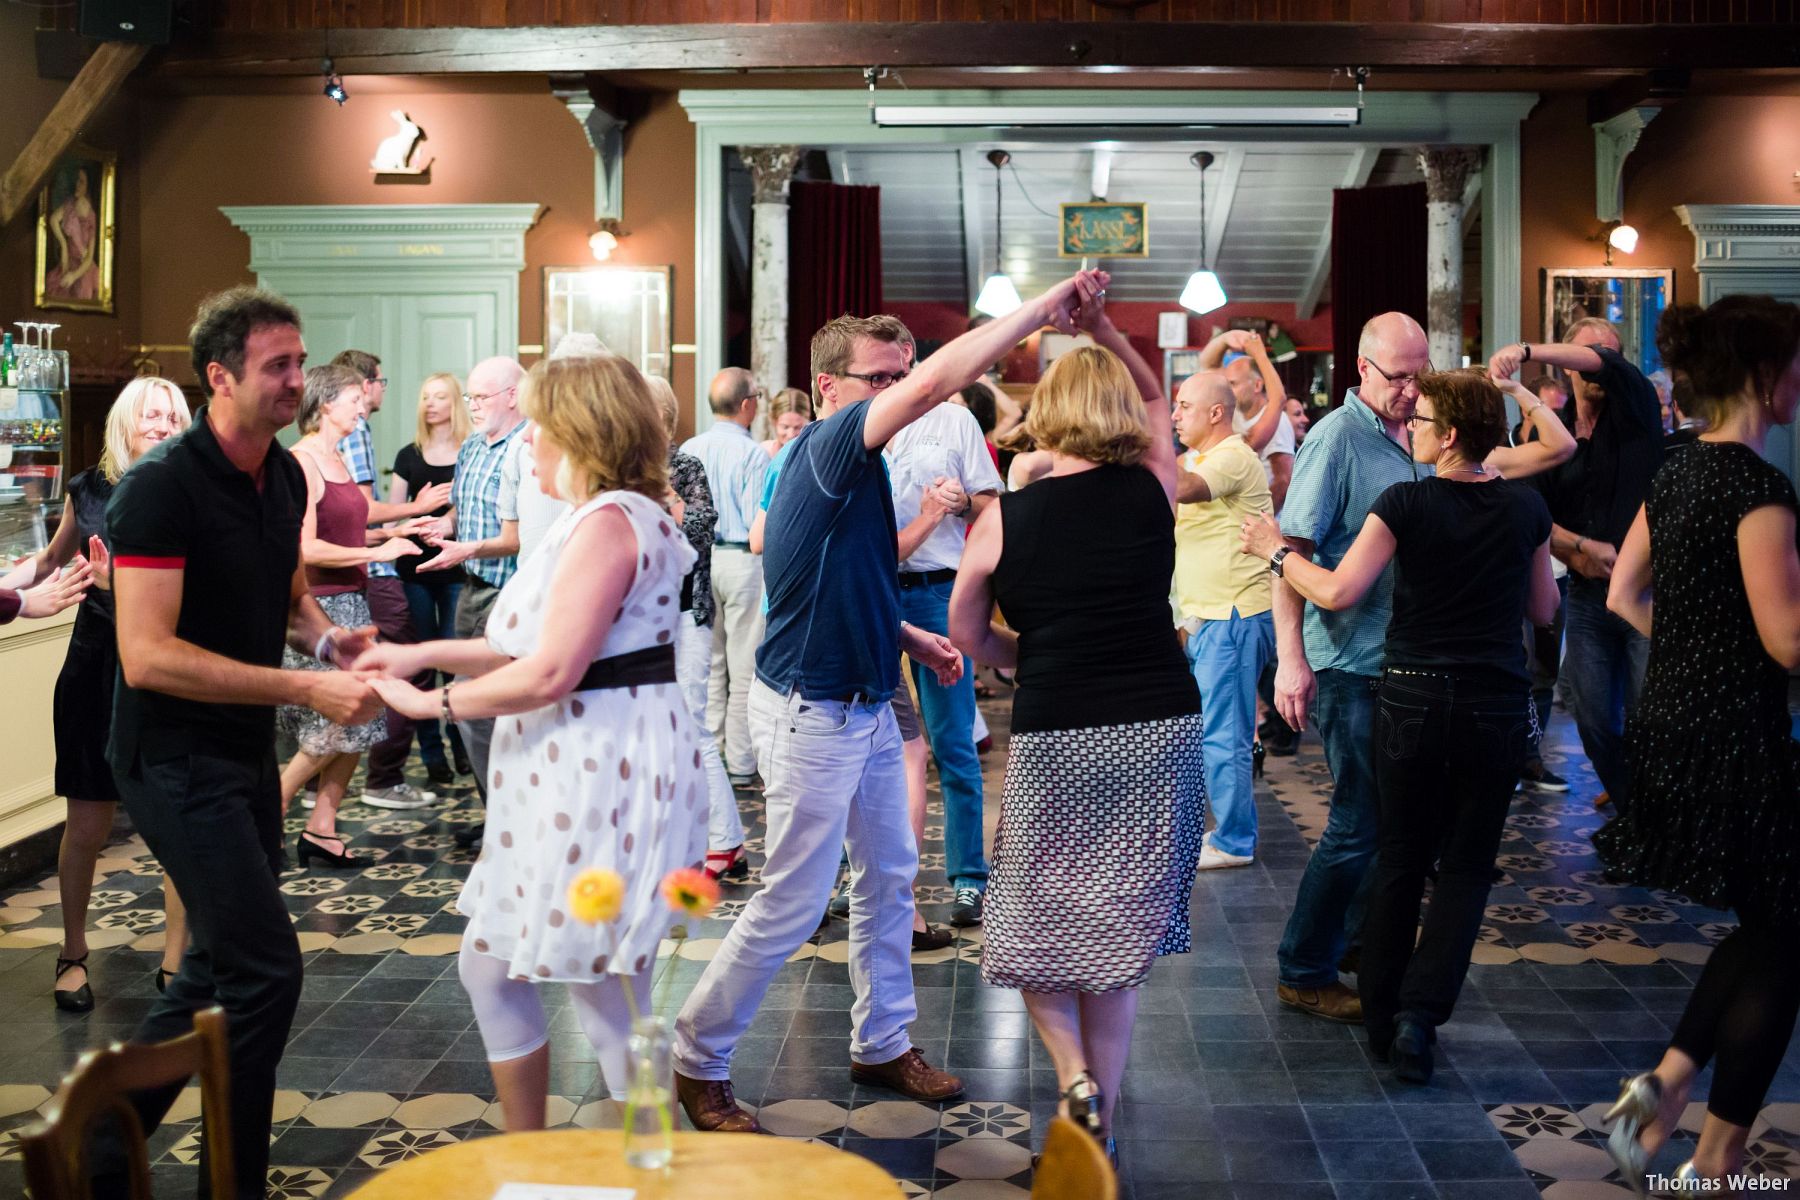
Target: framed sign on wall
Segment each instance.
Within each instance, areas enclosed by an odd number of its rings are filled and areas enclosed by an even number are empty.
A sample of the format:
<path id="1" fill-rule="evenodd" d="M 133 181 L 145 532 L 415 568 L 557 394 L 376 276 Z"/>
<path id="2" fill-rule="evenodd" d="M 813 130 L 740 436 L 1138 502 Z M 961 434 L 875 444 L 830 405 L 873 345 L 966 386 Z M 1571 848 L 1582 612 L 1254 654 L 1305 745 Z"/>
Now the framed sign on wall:
<path id="1" fill-rule="evenodd" d="M 1147 222 L 1147 205 L 1143 203 L 1086 202 L 1061 204 L 1059 258 L 1099 257 L 1103 258 L 1148 257 Z"/>

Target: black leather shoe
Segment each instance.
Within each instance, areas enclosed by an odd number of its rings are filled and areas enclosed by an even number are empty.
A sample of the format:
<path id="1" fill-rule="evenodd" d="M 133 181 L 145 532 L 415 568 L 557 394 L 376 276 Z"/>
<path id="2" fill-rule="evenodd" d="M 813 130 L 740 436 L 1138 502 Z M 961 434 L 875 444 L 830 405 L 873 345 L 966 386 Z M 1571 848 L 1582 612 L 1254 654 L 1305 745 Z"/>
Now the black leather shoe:
<path id="1" fill-rule="evenodd" d="M 470 776 L 474 775 L 474 770 L 465 750 L 461 746 L 453 747 L 452 762 L 455 772 L 459 775 Z"/>
<path id="2" fill-rule="evenodd" d="M 95 1001 L 90 984 L 85 981 L 80 987 L 70 990 L 54 990 L 53 995 L 58 1010 L 75 1013 L 87 1013 L 93 1009 Z M 76 959 L 56 958 L 54 982 L 70 971 L 79 968 L 86 970 L 88 955 L 84 954 Z"/>
<path id="3" fill-rule="evenodd" d="M 952 929 L 944 925 L 928 923 L 924 930 L 914 930 L 912 934 L 912 948 L 915 952 L 938 950 L 949 946 L 955 941 L 955 934 Z"/>
<path id="4" fill-rule="evenodd" d="M 981 891 L 973 887 L 958 887 L 955 893 L 955 900 L 948 919 L 950 924 L 957 927 L 970 927 L 982 924 L 984 909 L 984 899 Z"/>
<path id="5" fill-rule="evenodd" d="M 453 834 L 454 841 L 459 849 L 469 849 L 482 840 L 485 832 L 485 821 L 459 827 Z"/>
<path id="6" fill-rule="evenodd" d="M 432 784 L 439 787 L 450 787 L 456 784 L 457 776 L 448 763 L 444 762 L 435 762 L 427 765 L 427 777 Z"/>
<path id="7" fill-rule="evenodd" d="M 849 880 L 846 878 L 828 904 L 827 913 L 828 917 L 840 919 L 848 919 L 850 912 Z"/>
<path id="8" fill-rule="evenodd" d="M 1423 1085 L 1429 1083 L 1434 1071 L 1433 1033 L 1429 1028 L 1409 1019 L 1403 1019 L 1398 1022 L 1390 1053 L 1397 1078 L 1406 1082 Z"/>

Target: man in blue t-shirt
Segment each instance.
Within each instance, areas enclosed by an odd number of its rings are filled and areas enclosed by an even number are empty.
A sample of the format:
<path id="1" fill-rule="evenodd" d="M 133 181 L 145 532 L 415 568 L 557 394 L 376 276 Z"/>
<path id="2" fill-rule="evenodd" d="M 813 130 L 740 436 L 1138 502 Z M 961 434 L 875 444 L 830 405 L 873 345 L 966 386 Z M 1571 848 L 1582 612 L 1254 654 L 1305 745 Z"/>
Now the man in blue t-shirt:
<path id="1" fill-rule="evenodd" d="M 857 998 L 852 1010 L 851 1075 L 859 1084 L 889 1087 L 913 1099 L 935 1103 L 961 1094 L 961 1080 L 927 1064 L 907 1032 L 916 1015 L 910 961 L 917 848 L 908 819 L 901 739 L 891 708 L 902 650 L 950 683 L 961 674 L 962 658 L 948 640 L 900 621 L 895 513 L 880 452 L 899 431 L 976 379 L 1016 343 L 1052 320 L 1072 325 L 1079 275 L 1006 316 L 963 335 L 910 371 L 902 324 L 890 317 L 839 317 L 814 335 L 811 357 L 816 386 L 835 411 L 793 440 L 767 515 L 764 578 L 769 608 L 750 701 L 751 740 L 765 785 L 766 822 L 764 882 L 713 958 L 676 1020 L 676 1091 L 696 1129 L 752 1132 L 759 1126 L 736 1102 L 729 1076 L 732 1054 L 778 969 L 815 930 L 837 874 L 841 846 L 851 861 L 849 967 Z"/>

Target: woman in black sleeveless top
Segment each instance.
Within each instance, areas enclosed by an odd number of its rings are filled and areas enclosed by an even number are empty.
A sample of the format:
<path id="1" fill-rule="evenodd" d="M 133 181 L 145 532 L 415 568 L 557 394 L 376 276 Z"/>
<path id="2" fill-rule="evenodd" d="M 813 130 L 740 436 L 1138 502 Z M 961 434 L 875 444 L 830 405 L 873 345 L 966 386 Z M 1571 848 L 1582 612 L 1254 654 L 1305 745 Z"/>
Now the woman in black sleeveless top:
<path id="1" fill-rule="evenodd" d="M 1035 391 L 1026 429 L 1055 462 L 1051 473 L 989 509 L 971 530 L 950 606 L 951 638 L 975 660 L 1018 669 L 1011 742 L 985 922 L 983 981 L 1021 989 L 1036 1029 L 1053 1056 L 1067 1111 L 1111 1146 L 1111 1125 L 1135 1019 L 1136 993 L 1159 955 L 1189 951 L 1188 907 L 1205 820 L 1199 695 L 1178 644 L 1167 601 L 1175 554 L 1173 505 L 1176 471 L 1169 412 L 1154 375 L 1100 310 L 1102 294 L 1084 297 L 1084 322 L 1100 346 L 1073 349 L 1056 362 Z M 989 621 L 996 600 L 1009 628 Z"/>
<path id="2" fill-rule="evenodd" d="M 127 468 L 151 448 L 186 428 L 191 416 L 179 387 L 166 380 L 149 376 L 130 382 L 111 407 L 105 425 L 105 445 L 100 464 L 78 474 L 67 483 L 63 516 L 50 545 L 32 561 L 37 581 L 84 553 L 95 563 L 96 582 L 78 611 L 54 694 L 55 788 L 67 801 L 67 818 L 59 849 L 58 871 L 65 938 L 56 965 L 55 1004 L 64 1011 L 87 1012 L 95 1005 L 86 970 L 86 920 L 96 862 L 111 833 L 118 795 L 106 754 L 117 668 L 117 642 L 103 534 L 105 510 L 114 486 Z M 159 991 L 178 966 L 186 944 L 185 910 L 165 875 L 165 947 L 157 981 Z"/>

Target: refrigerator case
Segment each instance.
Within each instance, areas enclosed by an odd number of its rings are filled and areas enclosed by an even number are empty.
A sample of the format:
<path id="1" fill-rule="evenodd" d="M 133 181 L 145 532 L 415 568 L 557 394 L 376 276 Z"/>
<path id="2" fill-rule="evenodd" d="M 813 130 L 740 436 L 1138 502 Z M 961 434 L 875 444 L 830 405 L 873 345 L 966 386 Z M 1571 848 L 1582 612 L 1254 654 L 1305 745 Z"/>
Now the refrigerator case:
<path id="1" fill-rule="evenodd" d="M 66 463 L 63 425 L 69 400 L 66 388 L 7 388 L 0 388 L 0 568 L 43 550 L 60 519 Z"/>

